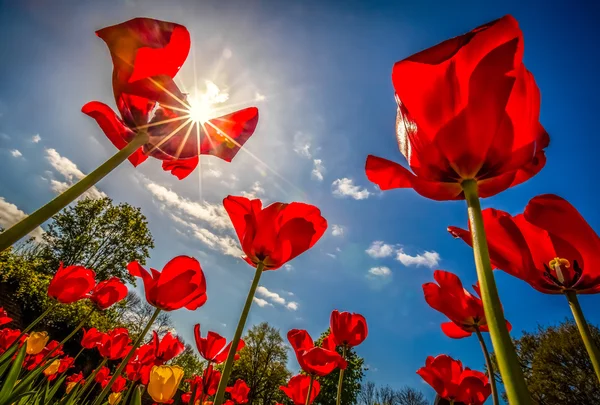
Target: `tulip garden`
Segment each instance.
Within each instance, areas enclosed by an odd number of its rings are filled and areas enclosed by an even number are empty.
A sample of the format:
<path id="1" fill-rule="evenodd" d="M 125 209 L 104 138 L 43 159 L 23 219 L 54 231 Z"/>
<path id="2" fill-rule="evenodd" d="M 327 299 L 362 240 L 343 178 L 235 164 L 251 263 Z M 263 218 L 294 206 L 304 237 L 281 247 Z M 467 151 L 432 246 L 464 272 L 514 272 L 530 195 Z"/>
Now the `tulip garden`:
<path id="1" fill-rule="evenodd" d="M 494 374 L 500 374 L 509 404 L 533 404 L 510 334 L 511 325 L 504 315 L 493 273 L 505 272 L 545 294 L 564 294 L 596 374 L 588 379 L 600 379 L 600 357 L 577 296 L 600 292 L 600 273 L 595 265 L 600 249 L 599 237 L 571 203 L 555 194 L 534 196 L 517 216 L 493 208 L 481 209 L 480 199 L 496 195 L 535 176 L 545 166 L 549 135 L 539 122 L 540 93 L 533 76 L 523 64 L 523 35 L 515 18 L 506 16 L 396 62 L 391 73 L 397 105 L 396 136 L 408 167 L 373 155 L 366 156 L 365 176 L 382 190 L 411 188 L 422 197 L 437 201 L 464 200 L 468 229 L 450 226 L 448 232 L 472 247 L 478 283 L 467 289 L 455 274 L 438 269 L 423 287 L 424 301 L 449 319 L 440 326 L 447 338 L 477 337 L 486 370 L 472 370 L 448 355 L 428 356 L 416 373 L 437 392 L 437 400 L 456 405 L 501 404 L 501 393 Z M 255 271 L 234 335 L 225 337 L 196 325 L 194 329 L 195 347 L 207 364 L 202 373 L 183 382 L 183 369 L 169 363 L 184 351 L 184 343 L 171 331 L 160 337 L 152 328 L 161 311 L 198 310 L 207 302 L 207 278 L 199 260 L 186 256 L 173 257 L 162 269 L 147 269 L 135 260 L 126 267 L 130 275 L 142 281 L 146 301 L 155 311 L 134 340 L 124 327 L 104 331 L 86 327 L 86 320 L 96 311 L 105 311 L 126 297 L 129 287 L 117 277 L 99 281 L 93 269 L 80 265 L 60 265 L 46 290 L 52 304 L 43 314 L 21 330 L 5 327 L 0 330 L 0 405 L 21 404 L 89 405 L 142 404 L 144 395 L 157 404 L 228 405 L 248 403 L 249 386 L 242 379 L 229 383 L 233 366 L 245 344 L 242 337 L 262 273 L 277 270 L 296 257 L 309 254 L 329 226 L 318 207 L 301 202 L 275 202 L 263 207 L 262 200 L 230 195 L 222 199 L 247 264 Z M 137 18 L 98 30 L 96 34 L 107 45 L 113 65 L 112 87 L 117 111 L 102 102 L 89 101 L 81 111 L 92 118 L 118 151 L 107 161 L 44 206 L 0 234 L 0 250 L 5 250 L 71 203 L 127 159 L 134 167 L 151 158 L 160 161 L 162 168 L 182 181 L 197 168 L 200 155 L 212 155 L 230 163 L 254 134 L 259 117 L 257 108 L 249 106 L 222 117 L 204 117 L 173 81 L 189 53 L 191 39 L 187 28 L 179 24 L 147 18 Z M 322 377 L 332 374 L 339 376 L 336 405 L 342 405 L 341 397 L 348 352 L 369 337 L 366 317 L 339 309 L 330 313 L 330 334 L 317 346 L 305 329 L 287 330 L 287 338 L 301 371 L 280 388 L 293 405 L 310 405 L 319 397 Z M 69 335 L 59 342 L 38 326 L 53 309 L 83 300 L 93 303 L 92 309 Z M 95 351 L 101 360 L 88 375 L 73 368 L 76 357 L 64 353 L 64 344 L 79 339 L 80 352 Z M 1 309 L 0 326 L 11 323 L 11 312 Z M 482 337 L 489 333 L 493 348 Z"/>

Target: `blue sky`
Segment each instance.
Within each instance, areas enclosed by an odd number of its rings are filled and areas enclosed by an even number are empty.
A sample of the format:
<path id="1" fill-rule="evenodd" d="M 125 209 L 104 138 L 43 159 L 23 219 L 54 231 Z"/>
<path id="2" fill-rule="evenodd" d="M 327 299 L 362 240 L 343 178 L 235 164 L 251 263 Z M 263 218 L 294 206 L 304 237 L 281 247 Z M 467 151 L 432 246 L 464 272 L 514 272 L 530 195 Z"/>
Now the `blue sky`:
<path id="1" fill-rule="evenodd" d="M 470 1 L 376 2 L 293 1 L 174 2 L 125 0 L 96 2 L 2 2 L 0 17 L 0 78 L 0 224 L 5 225 L 23 213 L 33 211 L 81 175 L 94 169 L 116 151 L 93 121 L 79 112 L 82 105 L 94 99 L 114 105 L 111 94 L 111 62 L 104 44 L 93 31 L 140 15 L 186 24 L 192 35 L 192 52 L 178 77 L 180 85 L 189 88 L 210 79 L 231 97 L 228 102 L 259 106 L 261 116 L 257 130 L 246 146 L 252 155 L 241 152 L 230 165 L 211 157 L 202 158 L 202 169 L 181 182 L 160 169 L 159 162 L 151 159 L 136 169 L 126 162 L 98 185 L 98 192 L 143 208 L 157 243 L 149 264 L 159 269 L 175 255 L 186 254 L 200 259 L 208 280 L 209 303 L 195 312 L 181 311 L 172 314 L 178 331 L 191 344 L 193 323 L 231 337 L 253 270 L 237 257 L 237 241 L 219 204 L 226 194 L 251 193 L 267 201 L 303 201 L 319 206 L 331 227 L 314 249 L 291 262 L 292 268 L 263 274 L 261 304 L 253 307 L 248 324 L 267 321 L 281 329 L 306 328 L 315 337 L 327 327 L 332 309 L 363 313 L 369 322 L 370 336 L 358 350 L 370 368 L 367 379 L 397 387 L 410 384 L 433 396 L 433 392 L 415 373 L 429 355 L 448 353 L 473 368 L 484 368 L 477 339 L 450 340 L 438 328 L 445 317 L 426 306 L 421 287 L 437 268 L 457 273 L 468 286 L 476 281 L 471 249 L 445 232 L 448 225 L 466 226 L 465 202 L 440 203 L 424 199 L 411 190 L 380 192 L 365 178 L 363 167 L 368 153 L 401 161 L 394 135 L 395 107 L 390 75 L 393 62 L 508 13 L 518 18 L 525 36 L 525 63 L 534 74 L 542 93 L 541 120 L 551 136 L 547 167 L 529 182 L 484 201 L 482 205 L 517 213 L 537 194 L 554 192 L 570 200 L 596 230 L 600 228 L 596 186 L 599 81 L 597 71 L 598 6 L 587 2 L 529 2 L 506 1 L 493 5 Z M 496 273 L 504 308 L 516 334 L 571 317 L 564 297 L 543 295 L 504 273 Z M 590 322 L 600 323 L 598 296 L 580 298 Z M 378 255 L 366 251 L 379 240 Z"/>

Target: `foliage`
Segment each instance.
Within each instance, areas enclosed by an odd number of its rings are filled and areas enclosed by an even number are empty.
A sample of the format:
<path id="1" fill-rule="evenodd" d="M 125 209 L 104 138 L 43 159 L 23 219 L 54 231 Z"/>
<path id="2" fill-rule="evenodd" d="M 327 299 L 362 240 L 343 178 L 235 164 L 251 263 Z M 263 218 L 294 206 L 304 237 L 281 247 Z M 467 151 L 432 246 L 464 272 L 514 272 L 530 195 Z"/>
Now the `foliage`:
<path id="1" fill-rule="evenodd" d="M 196 353 L 195 349 L 190 345 L 186 344 L 184 352 L 169 362 L 169 364 L 173 365 L 177 365 L 183 368 L 185 373 L 183 379 L 184 381 L 191 378 L 195 375 L 201 375 L 205 367 L 205 363 Z M 182 382 L 181 388 L 184 392 L 188 390 L 188 383 Z"/>
<path id="2" fill-rule="evenodd" d="M 237 379 L 244 379 L 250 388 L 248 405 L 271 405 L 276 402 L 282 402 L 285 396 L 279 389 L 280 385 L 285 385 L 291 374 L 286 365 L 288 360 L 287 348 L 279 330 L 264 322 L 252 327 L 243 338 L 246 344 L 244 348 L 239 352 L 240 358 L 234 364 L 233 370 L 229 381 L 229 385 L 233 384 Z"/>
<path id="3" fill-rule="evenodd" d="M 355 350 L 352 348 L 346 352 L 346 358 L 348 365 L 344 373 L 344 380 L 342 388 L 341 404 L 356 404 L 361 388 L 361 383 L 364 376 L 364 359 L 357 354 Z M 339 370 L 337 370 L 324 377 L 318 378 L 321 385 L 321 390 L 314 403 L 317 405 L 327 405 L 336 403 L 338 382 L 339 380 Z M 330 331 L 326 330 L 315 343 L 318 346 L 320 346 L 324 338 L 329 335 Z M 342 355 L 342 349 L 338 347 L 338 352 Z"/>
<path id="4" fill-rule="evenodd" d="M 564 405 L 591 405 L 600 403 L 600 385 L 594 376 L 594 372 L 591 362 L 576 325 L 570 319 L 556 326 L 540 327 L 534 332 L 524 332 L 522 336 L 514 341 L 527 383 L 533 399 L 539 405 L 559 404 Z M 591 332 L 596 345 L 600 347 L 600 330 L 596 327 L 590 325 Z"/>
<path id="5" fill-rule="evenodd" d="M 411 387 L 404 387 L 399 390 L 396 390 L 388 386 L 377 387 L 374 382 L 368 381 L 362 386 L 358 396 L 358 405 L 429 405 L 423 393 Z"/>
<path id="6" fill-rule="evenodd" d="M 100 199 L 84 199 L 69 207 L 54 216 L 42 238 L 47 243 L 41 247 L 40 257 L 46 260 L 42 272 L 54 272 L 62 261 L 65 265 L 78 264 L 95 270 L 98 280 L 103 280 L 116 276 L 135 285 L 135 279 L 126 271 L 126 265 L 132 261 L 139 261 L 142 265 L 149 256 L 149 250 L 155 246 L 145 217 L 138 208 L 125 203 L 114 205 L 109 197 Z"/>
<path id="7" fill-rule="evenodd" d="M 134 292 L 129 292 L 125 299 L 115 305 L 114 310 L 119 324 L 126 325 L 130 334 L 133 338 L 137 337 L 143 330 L 155 311 L 154 307 L 147 303 L 147 301 Z M 161 336 L 174 328 L 169 312 L 162 311 L 153 324 L 152 331 L 156 331 Z"/>

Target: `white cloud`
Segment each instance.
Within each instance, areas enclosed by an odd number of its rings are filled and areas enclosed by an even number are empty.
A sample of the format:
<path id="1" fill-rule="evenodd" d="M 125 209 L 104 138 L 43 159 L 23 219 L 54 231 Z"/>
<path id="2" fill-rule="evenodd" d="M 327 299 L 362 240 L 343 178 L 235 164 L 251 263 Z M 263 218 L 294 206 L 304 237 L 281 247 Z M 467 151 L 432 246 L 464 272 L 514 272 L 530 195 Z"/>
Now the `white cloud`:
<path id="1" fill-rule="evenodd" d="M 253 296 L 253 300 L 259 307 L 272 306 L 273 306 L 272 304 L 265 300 L 260 298 L 254 297 Z"/>
<path id="2" fill-rule="evenodd" d="M 374 241 L 371 245 L 366 251 L 367 254 L 373 258 L 383 258 L 387 257 L 392 256 L 396 249 L 391 245 L 387 244 L 382 241 Z"/>
<path id="3" fill-rule="evenodd" d="M 326 253 L 326 255 L 334 259 L 335 259 L 338 257 L 334 254 L 330 253 Z"/>
<path id="4" fill-rule="evenodd" d="M 170 217 L 176 222 L 188 228 L 191 235 L 203 243 L 211 249 L 233 257 L 239 258 L 244 254 L 239 247 L 238 241 L 227 235 L 218 235 L 205 228 L 202 228 L 192 222 L 187 221 L 171 213 Z"/>
<path id="5" fill-rule="evenodd" d="M 41 140 L 41 136 L 38 134 L 34 135 L 31 139 L 31 142 L 34 143 L 39 143 Z"/>
<path id="6" fill-rule="evenodd" d="M 313 168 L 311 174 L 312 178 L 313 178 L 319 181 L 323 181 L 324 178 L 323 175 L 325 168 L 323 164 L 321 159 L 314 159 L 313 162 Z"/>
<path id="7" fill-rule="evenodd" d="M 259 181 L 255 181 L 251 188 L 251 190 L 247 192 L 242 190 L 241 194 L 245 197 L 251 199 L 255 199 L 265 194 L 265 189 L 264 189 Z"/>
<path id="8" fill-rule="evenodd" d="M 286 271 L 290 271 L 293 270 L 294 267 L 290 264 L 288 263 L 283 266 Z"/>
<path id="9" fill-rule="evenodd" d="M 16 158 L 21 157 L 22 157 L 22 153 L 17 149 L 12 149 L 14 150 L 10 150 L 12 151 L 10 152 L 12 156 Z"/>
<path id="10" fill-rule="evenodd" d="M 28 216 L 15 205 L 6 201 L 3 197 L 0 197 L 0 227 L 7 229 L 21 220 Z M 39 241 L 41 241 L 41 237 L 44 232 L 39 226 L 28 235 L 35 238 Z"/>
<path id="11" fill-rule="evenodd" d="M 255 95 L 255 101 L 256 101 L 260 102 L 265 100 L 266 98 L 266 96 L 258 92 L 256 92 Z"/>
<path id="12" fill-rule="evenodd" d="M 59 173 L 66 181 L 51 180 L 51 189 L 55 192 L 59 193 L 64 191 L 79 180 L 86 176 L 81 170 L 79 170 L 76 164 L 67 158 L 60 155 L 55 149 L 50 148 L 46 150 L 46 158 L 55 171 Z M 81 197 L 87 197 L 97 199 L 107 197 L 105 193 L 99 190 L 95 187 L 90 187 Z"/>
<path id="13" fill-rule="evenodd" d="M 397 260 L 406 266 L 422 266 L 430 268 L 437 266 L 440 260 L 440 256 L 437 252 L 433 251 L 426 251 L 422 254 L 418 254 L 414 256 L 409 255 L 405 253 L 401 248 L 397 252 L 396 260 Z"/>
<path id="14" fill-rule="evenodd" d="M 335 180 L 332 184 L 333 190 L 333 196 L 344 197 L 350 197 L 356 200 L 360 200 L 367 199 L 371 194 L 368 190 L 359 186 L 354 185 L 352 179 L 345 178 Z"/>
<path id="15" fill-rule="evenodd" d="M 378 267 L 373 267 L 367 272 L 371 275 L 378 277 L 388 277 L 392 275 L 391 271 L 388 267 L 382 266 Z"/>
<path id="16" fill-rule="evenodd" d="M 301 132 L 297 132 L 294 136 L 293 143 L 293 148 L 296 153 L 301 156 L 305 158 L 312 159 L 311 144 L 311 137 Z"/>
<path id="17" fill-rule="evenodd" d="M 343 227 L 339 225 L 333 224 L 331 230 L 332 228 L 331 234 L 334 236 L 343 236 L 344 234 L 344 229 Z"/>
<path id="18" fill-rule="evenodd" d="M 228 229 L 232 226 L 229 217 L 222 204 L 211 204 L 205 201 L 201 202 L 192 201 L 186 198 L 180 196 L 176 193 L 158 184 L 148 181 L 145 186 L 155 198 L 164 203 L 171 208 L 173 208 L 190 217 L 196 219 L 206 222 L 216 229 Z"/>
<path id="19" fill-rule="evenodd" d="M 223 173 L 219 170 L 215 168 L 207 168 L 202 171 L 203 174 L 209 177 L 219 178 L 221 177 Z"/>
<path id="20" fill-rule="evenodd" d="M 278 294 L 269 290 L 263 286 L 259 286 L 256 290 L 256 294 L 261 296 L 268 302 L 284 306 L 288 309 L 294 311 L 298 309 L 298 303 L 291 301 L 289 302 Z"/>

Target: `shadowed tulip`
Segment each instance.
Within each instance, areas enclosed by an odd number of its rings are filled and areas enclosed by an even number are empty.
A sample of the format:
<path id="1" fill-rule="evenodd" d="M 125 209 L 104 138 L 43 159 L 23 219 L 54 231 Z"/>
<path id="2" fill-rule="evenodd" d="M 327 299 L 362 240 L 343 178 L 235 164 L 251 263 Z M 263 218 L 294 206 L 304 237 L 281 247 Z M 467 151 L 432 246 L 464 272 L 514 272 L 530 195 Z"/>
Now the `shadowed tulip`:
<path id="1" fill-rule="evenodd" d="M 280 386 L 281 389 L 295 405 L 299 405 L 312 404 L 319 393 L 321 388 L 318 381 L 313 381 L 309 400 L 307 403 L 308 392 L 311 380 L 311 377 L 306 375 L 296 375 L 289 380 L 287 386 Z"/>
<path id="2" fill-rule="evenodd" d="M 91 292 L 89 298 L 99 309 L 104 310 L 125 298 L 128 292 L 128 290 L 124 283 L 117 277 L 113 277 L 108 280 L 99 282 Z"/>
<path id="3" fill-rule="evenodd" d="M 33 332 L 27 337 L 26 346 L 26 353 L 29 355 L 35 355 L 41 352 L 45 348 L 47 343 L 48 343 L 49 337 L 47 332 L 43 331 L 44 332 Z"/>
<path id="4" fill-rule="evenodd" d="M 337 368 L 344 369 L 348 366 L 345 359 L 334 350 L 323 347 L 316 347 L 307 331 L 304 330 L 292 329 L 287 334 L 288 339 L 296 355 L 296 357 L 302 369 L 307 373 L 313 376 L 323 376 L 327 375 Z"/>
<path id="5" fill-rule="evenodd" d="M 218 364 L 223 363 L 226 359 L 232 343 L 227 344 L 226 339 L 217 333 L 212 331 L 208 332 L 205 338 L 201 338 L 200 324 L 196 324 L 194 328 L 194 335 L 197 349 L 200 354 L 205 360 Z M 245 343 L 241 338 L 235 352 L 239 352 L 245 345 Z M 236 354 L 236 360 L 240 357 Z"/>

